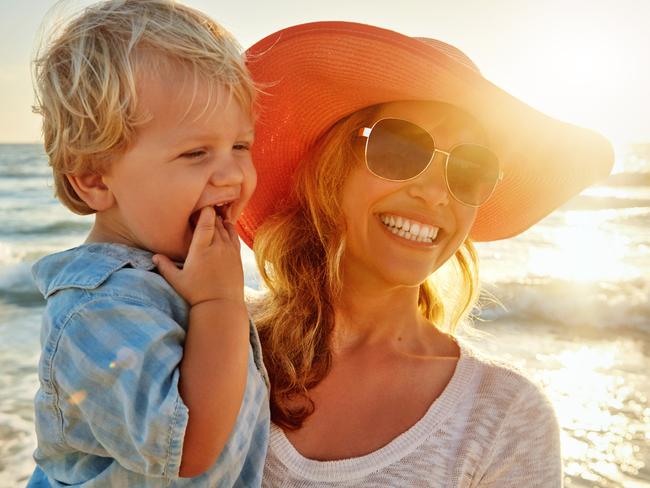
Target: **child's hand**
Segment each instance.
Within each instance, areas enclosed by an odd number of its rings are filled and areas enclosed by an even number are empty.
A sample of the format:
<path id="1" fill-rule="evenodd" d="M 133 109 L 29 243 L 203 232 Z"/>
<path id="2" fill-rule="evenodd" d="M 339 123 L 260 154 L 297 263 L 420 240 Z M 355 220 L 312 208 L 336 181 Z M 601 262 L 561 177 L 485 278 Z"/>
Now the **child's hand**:
<path id="1" fill-rule="evenodd" d="M 243 272 L 241 260 L 239 239 L 234 227 L 230 222 L 224 222 L 212 207 L 206 207 L 201 210 L 183 269 L 178 269 L 170 259 L 163 255 L 157 254 L 153 259 L 161 274 L 191 306 L 214 300 L 226 300 L 243 302 Z"/>

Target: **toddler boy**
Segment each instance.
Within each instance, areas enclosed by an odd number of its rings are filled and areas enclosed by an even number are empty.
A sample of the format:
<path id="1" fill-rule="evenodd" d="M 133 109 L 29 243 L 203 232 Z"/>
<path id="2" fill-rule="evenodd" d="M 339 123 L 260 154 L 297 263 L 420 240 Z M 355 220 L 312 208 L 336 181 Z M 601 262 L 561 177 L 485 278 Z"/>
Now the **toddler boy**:
<path id="1" fill-rule="evenodd" d="M 243 277 L 238 238 L 233 225 L 254 190 L 256 178 L 250 155 L 253 138 L 252 115 L 255 89 L 244 64 L 240 48 L 230 34 L 204 14 L 169 0 L 109 0 L 87 8 L 53 37 L 36 59 L 37 112 L 42 115 L 45 146 L 53 171 L 56 195 L 73 212 L 96 215 L 85 245 L 45 257 L 34 265 L 35 281 L 47 300 L 41 336 L 43 350 L 39 364 L 40 387 L 35 400 L 38 447 L 34 455 L 38 465 L 28 486 L 141 487 L 260 486 L 269 428 L 268 389 L 256 332 L 249 322 L 243 298 Z"/>

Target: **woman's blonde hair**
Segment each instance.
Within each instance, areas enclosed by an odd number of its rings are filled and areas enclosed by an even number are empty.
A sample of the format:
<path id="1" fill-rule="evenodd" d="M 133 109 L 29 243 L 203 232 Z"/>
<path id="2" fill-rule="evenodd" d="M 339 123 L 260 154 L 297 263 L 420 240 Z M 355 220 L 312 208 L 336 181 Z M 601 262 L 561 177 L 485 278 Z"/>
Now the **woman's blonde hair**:
<path id="1" fill-rule="evenodd" d="M 276 214 L 267 220 L 256 232 L 254 250 L 258 266 L 268 291 L 254 308 L 254 319 L 258 329 L 271 382 L 271 412 L 274 423 L 289 429 L 297 429 L 313 411 L 314 407 L 307 391 L 316 386 L 328 373 L 331 363 L 330 338 L 334 325 L 334 307 L 341 289 L 341 259 L 345 251 L 346 232 L 340 201 L 341 190 L 350 170 L 351 162 L 356 162 L 359 154 L 355 134 L 359 127 L 369 124 L 378 110 L 376 106 L 359 111 L 339 121 L 320 141 L 297 171 L 291 197 Z M 462 318 L 471 310 L 478 294 L 478 264 L 476 251 L 468 239 L 455 254 L 454 264 L 462 286 L 445 286 L 430 279 L 419 286 L 419 308 L 424 317 L 443 330 L 452 333 Z"/>
<path id="2" fill-rule="evenodd" d="M 45 149 L 54 175 L 55 195 L 71 210 L 82 215 L 95 212 L 82 201 L 68 181 L 66 174 L 101 173 L 107 170 L 111 160 L 128 146 L 133 139 L 136 127 L 147 119 L 147 115 L 137 111 L 137 84 L 145 74 L 163 79 L 172 70 L 182 70 L 193 82 L 196 96 L 197 83 L 211 95 L 221 88 L 252 116 L 255 97 L 255 87 L 245 66 L 241 47 L 225 29 L 202 13 L 169 0 L 109 0 L 90 6 L 61 26 L 54 26 L 52 33 L 46 37 L 34 60 L 34 77 L 36 96 L 34 111 L 41 115 Z"/>

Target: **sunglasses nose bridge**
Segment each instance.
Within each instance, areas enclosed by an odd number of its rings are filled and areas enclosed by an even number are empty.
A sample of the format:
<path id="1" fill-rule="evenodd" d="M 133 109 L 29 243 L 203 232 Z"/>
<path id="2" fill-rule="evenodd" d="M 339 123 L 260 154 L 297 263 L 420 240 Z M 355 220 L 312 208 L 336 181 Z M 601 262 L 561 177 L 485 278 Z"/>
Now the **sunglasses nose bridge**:
<path id="1" fill-rule="evenodd" d="M 446 184 L 447 179 L 446 177 L 448 160 L 449 160 L 450 153 L 436 148 L 434 148 L 428 163 L 418 176 L 421 176 L 425 173 L 434 172 L 437 174 L 442 174 Z M 436 157 L 439 155 L 442 156 L 442 159 Z"/>
<path id="2" fill-rule="evenodd" d="M 433 153 L 431 157 L 430 165 L 434 164 L 435 162 L 436 154 L 440 154 L 444 156 L 443 163 L 442 161 L 442 165 L 444 168 L 446 174 L 446 169 L 450 155 L 450 153 L 436 148 L 434 148 Z"/>
<path id="3" fill-rule="evenodd" d="M 408 191 L 411 195 L 427 201 L 429 205 L 447 205 L 452 197 L 449 191 L 446 176 L 446 165 L 449 154 L 444 151 L 434 149 L 428 164 L 418 175 L 408 180 Z M 437 158 L 437 153 L 441 153 L 442 158 Z"/>

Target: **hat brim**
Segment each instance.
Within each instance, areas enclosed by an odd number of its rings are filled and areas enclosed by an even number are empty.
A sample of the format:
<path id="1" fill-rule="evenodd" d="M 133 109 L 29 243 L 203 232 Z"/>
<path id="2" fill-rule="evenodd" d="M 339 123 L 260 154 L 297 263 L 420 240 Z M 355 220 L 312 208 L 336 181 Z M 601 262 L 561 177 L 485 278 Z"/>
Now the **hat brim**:
<path id="1" fill-rule="evenodd" d="M 248 65 L 254 80 L 263 87 L 253 157 L 258 174 L 258 188 L 238 222 L 238 231 L 246 244 L 252 247 L 257 228 L 289 194 L 294 170 L 320 137 L 341 118 L 371 105 L 403 100 L 434 100 L 455 105 L 473 116 L 485 130 L 489 145 L 501 161 L 504 177 L 488 201 L 480 207 L 470 235 L 475 241 L 491 241 L 518 235 L 586 187 L 609 174 L 614 160 L 612 147 L 606 139 L 595 132 L 553 119 L 532 108 L 494 85 L 469 66 L 434 44 L 369 25 L 345 22 L 317 22 L 291 27 L 277 32 L 258 42 L 247 51 Z"/>

